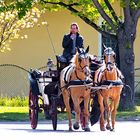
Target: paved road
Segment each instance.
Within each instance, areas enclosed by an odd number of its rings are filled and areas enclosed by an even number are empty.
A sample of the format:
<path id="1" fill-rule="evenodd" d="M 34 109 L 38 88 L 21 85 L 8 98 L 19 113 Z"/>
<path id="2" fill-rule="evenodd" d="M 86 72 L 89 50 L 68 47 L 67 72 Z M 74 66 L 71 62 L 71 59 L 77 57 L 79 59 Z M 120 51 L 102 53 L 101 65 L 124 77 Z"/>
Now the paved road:
<path id="1" fill-rule="evenodd" d="M 58 124 L 58 126 L 57 131 L 53 131 L 52 126 L 52 124 L 47 122 L 39 122 L 38 126 L 36 130 L 32 130 L 29 123 L 28 122 L 24 123 L 16 122 L 17 123 L 9 122 L 11 123 L 5 122 L 0 122 L 0 139 L 3 138 L 3 140 L 30 140 L 28 139 L 35 140 L 71 140 L 69 139 L 76 140 L 120 140 L 132 140 L 137 138 L 139 140 L 140 138 L 140 121 L 130 121 L 124 122 L 126 121 L 121 121 L 116 123 L 116 128 L 115 132 L 105 131 L 106 132 L 101 132 L 99 129 L 99 125 L 98 123 L 95 125 L 91 127 L 91 132 L 84 132 L 80 129 L 79 131 L 73 132 L 69 132 L 68 130 L 68 126 L 66 122 L 62 122 Z"/>

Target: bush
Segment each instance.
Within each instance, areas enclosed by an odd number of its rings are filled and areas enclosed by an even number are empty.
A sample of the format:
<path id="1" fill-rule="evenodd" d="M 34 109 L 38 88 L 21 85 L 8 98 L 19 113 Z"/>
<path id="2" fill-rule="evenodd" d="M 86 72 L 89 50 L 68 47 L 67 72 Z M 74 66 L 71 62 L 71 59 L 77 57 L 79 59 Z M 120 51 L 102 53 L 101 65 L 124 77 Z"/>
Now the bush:
<path id="1" fill-rule="evenodd" d="M 6 97 L 0 97 L 0 106 L 7 106 L 16 107 L 14 106 L 19 107 L 28 106 L 28 97 L 19 97 L 18 96 L 10 98 Z"/>

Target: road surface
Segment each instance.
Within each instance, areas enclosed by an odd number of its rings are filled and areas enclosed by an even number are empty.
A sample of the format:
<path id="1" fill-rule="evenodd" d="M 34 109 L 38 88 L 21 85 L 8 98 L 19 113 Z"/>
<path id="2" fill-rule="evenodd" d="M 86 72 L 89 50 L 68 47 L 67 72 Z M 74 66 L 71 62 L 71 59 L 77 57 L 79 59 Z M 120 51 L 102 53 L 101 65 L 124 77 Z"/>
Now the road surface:
<path id="1" fill-rule="evenodd" d="M 70 132 L 68 131 L 68 127 L 67 122 L 59 122 L 57 127 L 57 131 L 53 131 L 51 122 L 39 122 L 38 126 L 37 126 L 36 130 L 32 130 L 30 126 L 29 122 L 0 122 L 0 140 L 25 140 L 129 140 L 140 139 L 140 121 L 118 121 L 120 122 L 116 122 L 116 127 L 115 132 L 106 131 L 102 132 L 100 131 L 98 122 L 96 125 L 95 125 L 91 127 L 91 132 L 84 132 L 83 130 L 79 129 L 78 131 Z"/>

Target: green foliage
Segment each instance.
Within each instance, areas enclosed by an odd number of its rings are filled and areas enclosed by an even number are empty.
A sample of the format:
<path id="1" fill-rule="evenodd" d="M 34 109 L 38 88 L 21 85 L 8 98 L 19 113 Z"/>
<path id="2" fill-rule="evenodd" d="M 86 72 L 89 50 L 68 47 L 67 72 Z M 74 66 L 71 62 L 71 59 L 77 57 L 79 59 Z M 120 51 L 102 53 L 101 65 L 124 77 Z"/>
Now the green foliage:
<path id="1" fill-rule="evenodd" d="M 88 18 L 91 22 L 98 22 L 98 20 L 100 16 L 100 15 L 97 8 L 94 5 L 92 0 L 66 0 L 68 1 L 62 0 L 42 0 L 41 3 L 42 7 L 46 9 L 48 11 L 57 11 L 63 8 L 69 9 L 69 5 L 72 9 L 73 8 L 77 11 L 73 11 L 71 10 L 72 13 L 77 16 L 84 17 Z M 105 3 L 101 0 L 99 1 L 102 7 L 106 12 L 107 14 L 111 15 L 110 12 L 107 7 Z M 113 0 L 109 0 L 109 2 L 113 3 L 115 1 Z"/>
<path id="2" fill-rule="evenodd" d="M 131 47 L 129 40 L 126 44 L 126 48 L 130 49 Z"/>
<path id="3" fill-rule="evenodd" d="M 140 7 L 140 0 L 139 0 L 137 6 L 139 9 Z"/>
<path id="4" fill-rule="evenodd" d="M 126 7 L 126 3 L 125 0 L 120 0 L 120 6 L 124 8 Z"/>
<path id="5" fill-rule="evenodd" d="M 39 17 L 40 17 L 41 12 L 38 8 L 34 7 L 31 10 L 26 13 L 26 16 L 24 16 L 25 12 L 24 11 L 19 13 L 17 10 L 13 10 L 1 12 L 0 15 L 0 25 L 1 23 L 0 30 L 0 52 L 5 52 L 5 50 L 11 51 L 10 50 L 12 49 L 9 47 L 9 43 L 10 44 L 12 40 L 17 39 L 19 38 L 19 34 L 21 30 L 25 28 L 29 28 L 33 27 L 36 22 L 37 22 Z M 19 18 L 20 15 L 20 20 Z"/>
<path id="6" fill-rule="evenodd" d="M 15 107 L 19 107 L 28 106 L 28 97 L 14 97 L 10 98 L 4 97 L 0 97 L 0 106 L 6 106 Z"/>
<path id="7" fill-rule="evenodd" d="M 140 0 L 138 0 L 137 4 L 133 1 L 135 0 L 130 0 L 130 1 L 129 5 L 131 9 L 135 10 L 139 8 L 140 8 Z M 126 0 L 120 0 L 120 6 L 123 8 L 127 7 L 126 6 Z"/>

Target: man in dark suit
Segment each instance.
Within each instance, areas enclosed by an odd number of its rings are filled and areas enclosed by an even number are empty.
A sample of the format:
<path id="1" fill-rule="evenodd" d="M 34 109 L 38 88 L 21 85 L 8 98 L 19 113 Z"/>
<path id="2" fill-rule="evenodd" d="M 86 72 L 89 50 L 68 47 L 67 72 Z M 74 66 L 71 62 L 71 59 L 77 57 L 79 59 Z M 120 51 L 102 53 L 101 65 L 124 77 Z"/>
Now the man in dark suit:
<path id="1" fill-rule="evenodd" d="M 70 33 L 65 35 L 64 35 L 62 43 L 62 45 L 64 49 L 63 53 L 63 57 L 65 57 L 68 63 L 70 61 L 74 54 L 75 56 L 76 52 L 76 48 L 83 48 L 83 38 L 79 33 L 79 27 L 77 23 L 72 23 L 70 26 Z"/>

